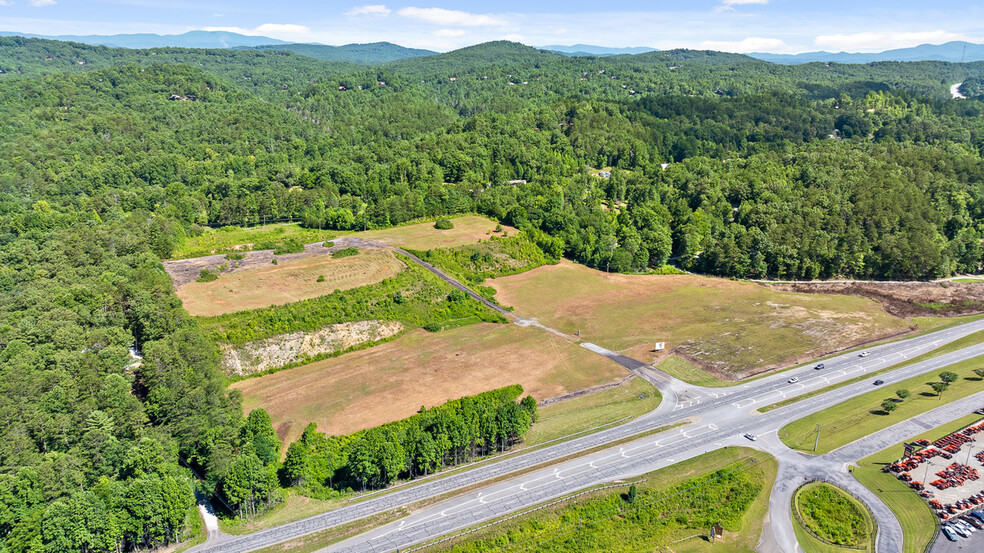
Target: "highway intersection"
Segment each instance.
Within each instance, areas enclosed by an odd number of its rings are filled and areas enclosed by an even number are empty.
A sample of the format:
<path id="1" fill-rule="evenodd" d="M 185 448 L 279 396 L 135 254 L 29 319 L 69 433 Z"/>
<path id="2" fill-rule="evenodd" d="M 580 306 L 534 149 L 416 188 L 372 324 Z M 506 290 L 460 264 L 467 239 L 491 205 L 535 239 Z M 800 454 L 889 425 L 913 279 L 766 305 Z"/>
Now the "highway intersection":
<path id="1" fill-rule="evenodd" d="M 870 348 L 868 358 L 850 352 L 823 360 L 826 368 L 818 372 L 813 363 L 726 388 L 702 388 L 674 379 L 645 364 L 592 345 L 586 347 L 617 362 L 657 385 L 664 399 L 656 410 L 620 425 L 546 447 L 483 463 L 473 468 L 378 495 L 320 515 L 218 543 L 211 540 L 194 551 L 244 553 L 428 499 L 454 496 L 414 512 L 411 516 L 337 544 L 325 551 L 393 551 L 406 548 L 602 483 L 631 478 L 728 445 L 743 445 L 766 450 L 780 460 L 780 474 L 797 475 L 814 474 L 849 488 L 871 508 L 879 523 L 878 552 L 901 551 L 901 529 L 889 509 L 843 471 L 846 464 L 909 437 L 896 426 L 859 441 L 866 447 L 851 445 L 821 457 L 810 457 L 791 451 L 779 442 L 776 432 L 782 425 L 873 389 L 872 379 L 864 379 L 761 414 L 757 408 L 887 368 L 984 329 L 984 319 Z M 792 491 L 783 487 L 797 478 L 780 478 L 770 501 L 771 514 L 760 549 L 764 553 L 798 551 L 784 495 Z M 878 375 L 889 385 L 919 374 L 940 370 L 959 361 L 984 355 L 984 344 L 977 344 Z M 956 417 L 983 406 L 984 392 L 915 418 Z M 652 431 L 683 422 L 688 424 L 652 435 Z M 764 438 L 753 443 L 742 437 L 746 432 Z M 455 490 L 470 489 L 454 497 Z M 845 458 L 844 449 L 856 457 Z M 795 375 L 799 382 L 787 382 Z"/>

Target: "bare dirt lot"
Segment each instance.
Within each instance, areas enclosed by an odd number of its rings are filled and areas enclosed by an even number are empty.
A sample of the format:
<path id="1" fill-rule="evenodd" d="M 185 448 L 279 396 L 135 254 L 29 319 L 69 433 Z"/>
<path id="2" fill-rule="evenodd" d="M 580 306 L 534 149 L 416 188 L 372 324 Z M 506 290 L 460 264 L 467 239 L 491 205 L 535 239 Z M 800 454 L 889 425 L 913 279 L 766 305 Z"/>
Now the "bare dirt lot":
<path id="1" fill-rule="evenodd" d="M 230 272 L 223 272 L 217 280 L 209 282 L 189 282 L 177 288 L 177 294 L 190 314 L 196 316 L 210 316 L 294 302 L 378 282 L 399 273 L 406 266 L 389 251 L 377 249 L 362 250 L 358 255 L 335 259 L 332 255 L 306 256 L 312 248 L 302 254 L 292 254 L 293 258 L 281 261 L 285 256 L 278 256 L 278 264 L 256 262 L 257 255 L 252 256 L 246 266 Z M 170 262 L 174 264 L 187 264 L 196 260 Z M 250 252 L 256 255 L 265 252 Z M 325 278 L 318 282 L 320 275 Z"/>
<path id="2" fill-rule="evenodd" d="M 898 317 L 941 316 L 948 317 L 975 314 L 984 312 L 984 282 L 897 282 L 875 283 L 870 282 L 848 283 L 798 283 L 764 284 L 774 290 L 806 293 L 837 294 L 870 298 L 882 304 L 888 312 Z"/>
<path id="3" fill-rule="evenodd" d="M 411 416 L 423 405 L 429 407 L 454 399 L 517 383 L 536 399 L 540 400 L 623 379 L 627 374 L 623 368 L 570 342 L 537 329 L 506 325 L 478 324 L 437 333 L 417 330 L 391 342 L 300 367 L 234 383 L 232 387 L 243 391 L 245 411 L 262 406 L 270 415 L 282 439 L 295 440 L 309 422 L 316 422 L 330 433 L 343 434 Z"/>
<path id="4" fill-rule="evenodd" d="M 909 323 L 886 312 L 878 303 L 869 299 L 841 295 L 784 293 L 751 283 L 687 275 L 664 276 L 608 274 L 566 261 L 557 265 L 541 267 L 521 274 L 486 282 L 498 290 L 497 301 L 571 335 L 580 330 L 580 338 L 647 362 L 660 361 L 666 353 L 654 354 L 653 342 L 664 341 L 667 349 L 720 378 L 730 381 L 857 344 L 911 330 Z"/>

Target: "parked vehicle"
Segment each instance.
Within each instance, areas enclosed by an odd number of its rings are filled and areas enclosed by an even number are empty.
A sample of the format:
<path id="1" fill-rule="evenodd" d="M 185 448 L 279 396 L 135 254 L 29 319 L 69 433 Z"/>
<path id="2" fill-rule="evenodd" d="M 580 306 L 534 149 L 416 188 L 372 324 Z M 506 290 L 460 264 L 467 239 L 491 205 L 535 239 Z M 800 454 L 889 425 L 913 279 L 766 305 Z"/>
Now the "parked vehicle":
<path id="1" fill-rule="evenodd" d="M 961 537 L 965 538 L 969 538 L 969 534 L 963 530 L 963 529 L 958 526 L 951 523 L 949 527 L 954 532 Z"/>
<path id="2" fill-rule="evenodd" d="M 941 530 L 946 538 L 953 542 L 957 541 L 957 537 L 954 534 L 946 525 L 942 525 Z"/>
<path id="3" fill-rule="evenodd" d="M 984 524 L 980 520 L 975 517 L 968 515 L 963 516 L 960 520 L 969 524 L 976 529 L 980 530 L 984 528 Z"/>
<path id="4" fill-rule="evenodd" d="M 983 523 L 984 523 L 984 514 L 978 511 L 971 511 L 970 516 L 977 519 Z"/>

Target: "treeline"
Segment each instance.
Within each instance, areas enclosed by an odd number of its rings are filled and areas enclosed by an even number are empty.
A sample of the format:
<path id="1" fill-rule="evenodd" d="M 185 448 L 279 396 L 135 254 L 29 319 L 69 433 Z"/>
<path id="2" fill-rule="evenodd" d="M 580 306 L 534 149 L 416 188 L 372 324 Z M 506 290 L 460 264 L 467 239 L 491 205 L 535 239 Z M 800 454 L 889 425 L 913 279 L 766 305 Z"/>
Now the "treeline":
<path id="1" fill-rule="evenodd" d="M 487 240 L 471 245 L 422 251 L 410 251 L 415 255 L 466 282 L 479 285 L 487 279 L 517 274 L 540 266 L 559 262 L 563 252 L 563 245 L 561 241 L 551 237 L 539 230 L 532 233 L 522 232 L 512 236 L 494 234 Z M 551 253 L 547 253 L 538 245 L 538 241 Z"/>
<path id="2" fill-rule="evenodd" d="M 341 290 L 311 299 L 263 308 L 197 319 L 202 329 L 214 343 L 238 344 L 297 331 L 316 331 L 332 323 L 371 320 L 396 320 L 411 328 L 419 328 L 429 323 L 440 324 L 458 319 L 471 318 L 488 322 L 504 322 L 504 318 L 469 296 L 455 289 L 415 263 L 406 262 L 406 269 L 395 276 L 376 283 L 346 290 Z"/>
<path id="3" fill-rule="evenodd" d="M 399 478 L 413 478 L 505 449 L 523 438 L 538 416 L 537 404 L 530 395 L 517 402 L 523 390 L 518 384 L 508 387 L 451 401 L 429 409 L 421 408 L 419 413 L 407 419 L 345 436 L 326 436 L 317 431 L 315 423 L 308 425 L 300 439 L 289 446 L 283 463 L 283 474 L 289 484 L 298 487 L 312 497 L 327 497 L 334 490 L 383 487 Z"/>
<path id="4" fill-rule="evenodd" d="M 133 213 L 113 222 L 81 224 L 69 231 L 33 232 L 0 241 L 0 412 L 4 420 L 0 439 L 0 550 L 15 552 L 115 552 L 158 547 L 186 539 L 194 505 L 192 468 L 204 478 L 197 485 L 209 492 L 222 480 L 236 451 L 240 449 L 239 430 L 242 420 L 238 394 L 227 393 L 214 350 L 176 299 L 148 236 L 153 220 L 145 213 Z M 128 348 L 135 345 L 144 357 L 135 361 Z"/>
<path id="5" fill-rule="evenodd" d="M 538 417 L 537 404 L 530 395 L 518 401 L 523 389 L 516 385 L 458 399 L 430 409 L 423 408 L 413 417 L 343 436 L 328 436 L 317 431 L 316 424 L 310 423 L 300 438 L 289 445 L 284 461 L 280 462 L 280 443 L 269 416 L 261 407 L 251 411 L 240 431 L 240 449 L 232 459 L 219 485 L 219 492 L 237 517 L 250 518 L 281 500 L 285 488 L 292 487 L 311 497 L 326 498 L 355 489 L 382 488 L 400 478 L 413 478 L 505 449 L 523 438 Z"/>
<path id="6" fill-rule="evenodd" d="M 927 100 L 905 94 L 882 92 L 817 101 L 782 94 L 723 97 L 648 96 L 638 100 L 534 99 L 505 114 L 489 110 L 465 118 L 445 109 L 438 126 L 429 128 L 414 110 L 435 104 L 413 93 L 379 92 L 393 101 L 336 104 L 346 124 L 329 128 L 249 95 L 192 67 L 156 65 L 143 70 L 130 66 L 76 75 L 0 82 L 0 116 L 11 131 L 0 136 L 1 231 L 16 236 L 37 229 L 63 228 L 85 221 L 112 220 L 137 209 L 153 210 L 152 251 L 168 257 L 185 235 L 197 233 L 203 225 L 252 223 L 289 216 L 299 218 L 309 227 L 342 230 L 385 227 L 419 218 L 477 211 L 526 231 L 549 256 L 563 255 L 592 266 L 617 271 L 643 271 L 672 259 L 689 269 L 729 276 L 800 278 L 835 276 L 870 278 L 927 278 L 980 269 L 978 247 L 984 124 L 980 100 Z M 349 130 L 380 124 L 392 130 L 407 123 L 398 136 L 348 135 Z M 167 101 L 174 90 L 200 94 L 196 102 Z M 611 178 L 593 177 L 586 167 L 612 167 Z M 803 232 L 808 239 L 788 243 Z"/>

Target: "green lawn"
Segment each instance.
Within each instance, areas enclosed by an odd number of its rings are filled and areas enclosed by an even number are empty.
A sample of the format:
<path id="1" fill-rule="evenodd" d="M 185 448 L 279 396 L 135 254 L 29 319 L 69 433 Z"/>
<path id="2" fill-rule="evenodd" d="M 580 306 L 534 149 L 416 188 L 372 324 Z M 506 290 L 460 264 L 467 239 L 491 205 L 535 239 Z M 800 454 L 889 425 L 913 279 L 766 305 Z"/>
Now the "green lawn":
<path id="1" fill-rule="evenodd" d="M 647 500 L 667 491 L 685 489 L 719 469 L 734 469 L 736 463 L 755 462 L 743 470 L 747 472 L 750 485 L 761 487 L 740 518 L 738 530 L 726 531 L 723 539 L 714 545 L 706 540 L 704 528 L 687 528 L 683 520 L 700 520 L 701 509 L 682 509 L 674 506 L 648 520 L 628 510 L 618 516 L 593 518 L 581 527 L 577 522 L 599 511 L 595 506 L 623 502 L 628 489 L 601 490 L 528 514 L 425 548 L 427 552 L 446 551 L 493 551 L 500 552 L 539 551 L 666 551 L 664 543 L 654 537 L 659 526 L 678 524 L 665 540 L 684 539 L 671 545 L 674 553 L 736 552 L 751 553 L 759 541 L 777 466 L 775 460 L 767 454 L 756 450 L 730 447 L 720 449 L 631 480 L 646 480 L 637 485 L 640 505 L 645 505 Z"/>
<path id="2" fill-rule="evenodd" d="M 540 408 L 540 420 L 534 425 L 524 441 L 522 448 L 531 447 L 552 440 L 612 423 L 627 418 L 639 416 L 655 409 L 661 401 L 661 394 L 652 384 L 641 378 L 635 378 L 621 386 Z"/>
<path id="3" fill-rule="evenodd" d="M 876 388 L 867 393 L 790 423 L 779 430 L 780 439 L 789 447 L 803 451 L 813 452 L 816 424 L 822 424 L 817 454 L 826 453 L 898 422 L 940 406 L 944 403 L 965 397 L 984 390 L 984 384 L 971 370 L 984 366 L 984 357 L 977 357 L 894 384 Z M 938 374 L 944 370 L 955 372 L 959 377 L 939 399 L 927 384 L 939 380 Z M 897 399 L 894 392 L 899 389 L 907 389 L 912 393 L 911 397 L 898 403 L 897 409 L 891 413 L 882 412 L 880 406 L 884 400 Z"/>
<path id="4" fill-rule="evenodd" d="M 794 524 L 809 529 L 806 544 L 801 543 L 806 553 L 833 551 L 849 551 L 861 547 L 860 551 L 872 551 L 874 547 L 875 523 L 869 510 L 858 500 L 840 488 L 823 482 L 813 482 L 799 488 L 793 498 Z"/>
<path id="5" fill-rule="evenodd" d="M 249 251 L 253 249 L 262 249 L 269 244 L 277 244 L 286 240 L 295 240 L 303 244 L 329 240 L 338 233 L 303 228 L 298 224 L 283 223 L 252 227 L 243 229 L 236 227 L 224 227 L 220 229 L 206 229 L 204 233 L 197 237 L 188 237 L 173 252 L 171 259 L 182 259 L 206 256 L 229 251 Z"/>
<path id="6" fill-rule="evenodd" d="M 881 498 L 895 514 L 902 526 L 904 537 L 903 553 L 923 553 L 936 532 L 937 518 L 922 499 L 906 485 L 890 473 L 883 472 L 882 467 L 899 459 L 902 455 L 903 445 L 899 443 L 859 461 L 857 466 L 850 469 L 859 482 Z M 980 415 L 968 415 L 919 435 L 913 439 L 923 438 L 932 441 L 980 420 Z"/>

